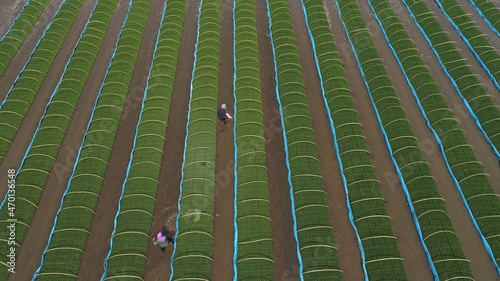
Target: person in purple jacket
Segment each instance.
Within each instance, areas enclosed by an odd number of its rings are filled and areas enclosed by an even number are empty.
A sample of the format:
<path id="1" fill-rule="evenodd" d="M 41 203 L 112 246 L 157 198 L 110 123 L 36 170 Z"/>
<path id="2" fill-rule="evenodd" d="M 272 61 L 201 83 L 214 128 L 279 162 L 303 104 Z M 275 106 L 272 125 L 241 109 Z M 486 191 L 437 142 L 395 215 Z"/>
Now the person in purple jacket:
<path id="1" fill-rule="evenodd" d="M 153 239 L 153 244 L 161 247 L 162 252 L 165 252 L 165 247 L 169 245 L 168 244 L 172 243 L 173 245 L 174 241 L 173 239 L 169 234 L 165 235 L 164 236 L 163 232 L 158 232 L 157 236 L 158 237 Z"/>

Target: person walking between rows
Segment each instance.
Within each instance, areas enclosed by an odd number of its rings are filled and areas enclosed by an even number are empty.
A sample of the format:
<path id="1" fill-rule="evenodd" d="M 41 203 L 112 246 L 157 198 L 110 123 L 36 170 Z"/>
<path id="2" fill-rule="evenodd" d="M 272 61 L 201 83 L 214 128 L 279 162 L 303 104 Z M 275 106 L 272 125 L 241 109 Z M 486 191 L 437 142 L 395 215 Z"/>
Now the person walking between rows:
<path id="1" fill-rule="evenodd" d="M 158 238 L 153 238 L 153 244 L 161 247 L 162 252 L 165 252 L 165 247 L 169 245 L 168 244 L 172 243 L 173 245 L 174 241 L 173 239 L 169 234 L 165 235 L 161 232 L 158 232 L 157 237 Z"/>
<path id="2" fill-rule="evenodd" d="M 217 115 L 218 113 L 218 118 L 226 124 L 226 117 L 230 119 L 232 119 L 232 116 L 227 113 L 226 108 L 226 104 L 222 104 L 222 105 L 219 109 L 218 107 Z"/>

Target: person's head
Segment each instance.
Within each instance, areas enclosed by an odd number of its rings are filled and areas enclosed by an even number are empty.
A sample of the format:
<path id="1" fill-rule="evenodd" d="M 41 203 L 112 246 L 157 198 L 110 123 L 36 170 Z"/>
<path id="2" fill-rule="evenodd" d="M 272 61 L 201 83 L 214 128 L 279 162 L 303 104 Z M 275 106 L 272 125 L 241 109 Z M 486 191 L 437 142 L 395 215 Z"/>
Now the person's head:
<path id="1" fill-rule="evenodd" d="M 163 234 L 162 232 L 158 232 L 157 237 L 158 241 L 160 242 L 164 242 L 166 238 Z"/>
<path id="2" fill-rule="evenodd" d="M 222 104 L 221 108 L 224 109 L 226 109 L 226 104 Z"/>

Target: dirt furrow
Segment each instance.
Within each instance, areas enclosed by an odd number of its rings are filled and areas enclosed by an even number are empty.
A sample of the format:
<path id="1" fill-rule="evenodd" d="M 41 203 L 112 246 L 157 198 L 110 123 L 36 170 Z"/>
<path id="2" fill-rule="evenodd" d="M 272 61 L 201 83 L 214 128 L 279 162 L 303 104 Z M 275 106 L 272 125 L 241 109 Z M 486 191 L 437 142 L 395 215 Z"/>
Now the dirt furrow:
<path id="1" fill-rule="evenodd" d="M 330 125 L 322 94 L 321 85 L 317 71 L 313 50 L 306 25 L 304 15 L 300 1 L 293 0 L 289 0 L 289 4 L 300 61 L 311 115 L 313 128 L 315 135 L 316 144 L 319 150 L 318 155 L 319 160 L 328 203 L 330 210 L 330 217 L 334 232 L 335 243 L 338 249 L 338 253 L 340 265 L 344 279 L 349 280 L 362 280 L 364 275 L 361 265 L 361 257 L 354 230 L 348 218 L 348 211 L 345 192 L 333 141 L 333 136 Z"/>
<path id="2" fill-rule="evenodd" d="M 76 108 L 74 117 L 70 122 L 69 127 L 57 156 L 56 161 L 49 177 L 45 185 L 45 190 L 39 202 L 39 206 L 33 217 L 32 222 L 28 230 L 24 239 L 23 245 L 32 245 L 29 247 L 21 247 L 17 258 L 18 262 L 23 263 L 23 270 L 11 276 L 9 280 L 27 280 L 32 277 L 36 269 L 40 264 L 41 257 L 46 246 L 49 235 L 53 225 L 55 216 L 60 205 L 62 195 L 67 186 L 80 145 L 86 131 L 87 125 L 91 115 L 100 86 L 102 84 L 108 65 L 110 59 L 128 7 L 128 0 L 122 0 L 119 4 L 117 11 L 110 24 L 109 29 L 104 39 L 101 50 L 98 54 L 94 65 L 90 73 L 89 79 L 82 93 Z"/>
<path id="3" fill-rule="evenodd" d="M 446 207 L 467 258 L 471 261 L 471 266 L 475 277 L 479 280 L 497 280 L 493 278 L 498 276 L 487 254 L 476 230 L 473 225 L 459 194 L 447 169 L 446 164 L 432 133 L 428 128 L 414 97 L 413 96 L 404 76 L 378 25 L 372 25 L 370 30 L 376 46 L 383 59 L 399 98 L 405 110 L 408 119 L 420 146 L 426 160 L 430 165 L 431 174 L 437 179 L 438 189 L 445 202 Z M 433 76 L 438 84 L 448 87 L 447 89 L 439 89 L 446 93 L 452 93 L 452 88 L 442 70 L 440 76 Z M 369 7 L 365 7 L 362 11 L 367 21 L 374 21 L 374 18 Z M 434 69 L 438 69 L 439 65 L 435 56 L 429 68 Z M 410 34 L 416 42 L 415 34 L 422 35 L 408 29 Z M 422 38 L 418 43 L 425 43 Z M 422 53 L 421 46 L 417 46 Z"/>
<path id="4" fill-rule="evenodd" d="M 75 47 L 94 7 L 97 0 L 87 0 L 83 5 L 71 28 L 58 53 L 28 111 L 3 160 L 0 165 L 0 171 L 6 171 L 10 168 L 18 168 L 21 164 L 27 149 L 30 144 L 40 120 L 44 113 L 47 105 L 62 76 L 65 67 L 72 54 Z M 3 87 L 3 81 L 0 81 L 0 91 L 10 91 L 10 86 Z M 3 177 L 7 176 L 7 172 L 0 174 L 0 181 L 5 182 Z M 1 194 L 2 198 L 7 189 L 2 187 Z M 26 42 L 29 42 L 27 38 Z"/>
<path id="5" fill-rule="evenodd" d="M 229 281 L 233 279 L 234 273 L 233 264 L 234 242 L 234 140 L 233 128 L 234 123 L 231 119 L 225 124 L 218 122 L 216 150 L 215 188 L 214 205 L 214 219 L 213 232 L 214 238 L 212 252 L 212 280 Z M 228 105 L 228 113 L 234 116 L 234 108 L 230 105 L 234 105 L 233 86 L 233 75 L 234 71 L 233 62 L 233 0 L 222 0 L 220 49 L 218 95 L 218 105 L 224 104 Z"/>
<path id="6" fill-rule="evenodd" d="M 151 228 L 151 237 L 155 237 L 157 232 L 164 229 L 172 232 L 176 232 L 176 224 L 182 167 L 187 118 L 189 108 L 190 90 L 194 58 L 195 46 L 197 38 L 197 17 L 200 1 L 187 1 L 185 18 L 179 52 L 177 69 L 174 83 L 166 134 L 166 138 L 159 179 L 153 220 Z M 170 261 L 174 246 L 168 245 L 164 254 L 159 248 L 151 243 L 148 248 L 144 277 L 144 281 L 166 279 L 171 275 Z"/>
<path id="7" fill-rule="evenodd" d="M 278 281 L 295 281 L 300 280 L 299 275 L 299 263 L 298 263 L 296 242 L 293 233 L 293 221 L 291 213 L 290 192 L 290 187 L 288 181 L 288 171 L 286 165 L 286 156 L 284 150 L 283 134 L 279 109 L 276 97 L 276 88 L 275 73 L 273 61 L 273 53 L 269 31 L 269 20 L 267 14 L 267 10 L 266 1 L 256 0 L 255 2 L 257 30 L 259 53 L 259 65 L 261 86 L 264 123 L 265 130 L 264 134 L 266 141 L 266 165 L 268 169 L 269 198 L 270 202 L 271 232 L 273 243 L 274 279 Z"/>
<path id="8" fill-rule="evenodd" d="M 34 49 L 37 45 L 42 37 L 47 26 L 52 20 L 64 0 L 52 0 L 40 17 L 38 21 L 34 26 L 29 34 L 7 68 L 0 80 L 0 101 L 3 101 L 7 95 L 19 74 L 29 60 Z"/>
<path id="9" fill-rule="evenodd" d="M 143 38 L 134 70 L 125 104 L 116 135 L 105 176 L 89 235 L 79 270 L 77 280 L 99 280 L 103 273 L 103 262 L 110 248 L 109 242 L 114 228 L 114 221 L 131 153 L 135 135 L 136 127 L 141 109 L 143 97 L 151 64 L 158 32 L 161 22 L 165 0 L 154 0 L 152 3 Z"/>
<path id="10" fill-rule="evenodd" d="M 493 97 L 493 101 L 497 106 L 500 110 L 500 94 L 498 90 L 495 86 L 493 82 L 488 76 L 485 70 L 481 66 L 458 33 L 445 16 L 434 0 L 424 0 L 424 1 L 431 12 L 432 12 L 443 29 L 447 32 L 448 36 L 455 46 L 459 51 L 462 56 L 466 61 L 472 71 L 476 76 L 480 83 L 484 84 L 484 87 L 487 93 Z M 496 47 L 499 48 L 498 44 Z"/>

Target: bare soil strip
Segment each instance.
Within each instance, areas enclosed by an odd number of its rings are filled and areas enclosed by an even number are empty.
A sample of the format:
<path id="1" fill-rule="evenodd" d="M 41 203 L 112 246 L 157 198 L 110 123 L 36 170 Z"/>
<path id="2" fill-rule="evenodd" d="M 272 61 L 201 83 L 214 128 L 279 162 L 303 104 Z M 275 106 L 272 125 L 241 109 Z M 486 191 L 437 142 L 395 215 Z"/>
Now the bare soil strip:
<path id="1" fill-rule="evenodd" d="M 486 72 L 481 66 L 458 33 L 448 20 L 436 3 L 432 0 L 425 0 L 426 5 L 434 15 L 441 26 L 447 32 L 448 36 L 453 42 L 456 48 L 459 49 L 460 53 L 467 63 L 472 71 L 476 76 L 481 83 L 484 84 L 484 87 L 488 94 L 494 97 L 493 101 L 497 106 L 500 110 L 500 95 L 498 90 L 492 81 L 488 76 Z M 496 47 L 498 48 L 498 44 Z"/>
<path id="2" fill-rule="evenodd" d="M 214 200 L 214 213 L 212 259 L 212 271 L 211 276 L 212 280 L 228 281 L 233 280 L 234 272 L 233 265 L 234 243 L 234 152 L 234 136 L 233 132 L 234 122 L 229 119 L 226 125 L 218 121 L 216 151 L 215 187 Z M 224 104 L 228 105 L 228 113 L 234 116 L 234 108 L 230 105 L 234 105 L 233 86 L 233 75 L 234 71 L 233 60 L 233 0 L 222 0 L 220 48 L 218 94 L 218 105 Z"/>
<path id="3" fill-rule="evenodd" d="M 200 1 L 187 1 L 185 18 L 180 46 L 177 68 L 172 97 L 163 156 L 160 173 L 153 219 L 150 237 L 156 237 L 156 233 L 164 229 L 176 233 L 176 221 L 178 210 L 179 189 L 181 180 L 185 135 L 190 96 L 190 88 L 194 59 L 195 46 L 197 38 L 197 17 Z M 148 249 L 144 276 L 144 280 L 166 280 L 171 274 L 170 262 L 173 250 L 173 245 L 168 246 L 165 253 L 161 252 L 160 248 L 150 243 Z"/>
<path id="4" fill-rule="evenodd" d="M 97 205 L 90 232 L 80 266 L 77 280 L 99 280 L 104 271 L 103 262 L 110 248 L 109 242 L 114 228 L 114 221 L 131 153 L 135 135 L 135 129 L 138 121 L 145 89 L 150 68 L 158 32 L 161 23 L 163 8 L 166 1 L 158 0 L 153 0 L 144 35 L 138 56 L 124 108 L 104 178 L 105 178 Z"/>
<path id="5" fill-rule="evenodd" d="M 417 47 L 436 82 L 447 103 L 464 132 L 469 144 L 473 146 L 476 158 L 481 162 L 486 173 L 490 175 L 489 179 L 497 194 L 500 194 L 500 164 L 484 137 L 483 133 L 478 129 L 474 120 L 470 115 L 462 100 L 456 92 L 455 88 L 451 85 L 448 78 L 443 71 L 436 57 L 418 29 L 413 20 L 406 9 L 402 9 L 402 4 L 398 1 L 391 1 L 392 6 L 396 9 L 403 11 L 398 13 L 405 28 Z"/>
<path id="6" fill-rule="evenodd" d="M 38 21 L 34 26 L 19 50 L 12 60 L 9 66 L 4 73 L 0 80 L 0 101 L 4 100 L 11 88 L 17 77 L 29 60 L 34 49 L 37 45 L 43 35 L 45 30 L 55 15 L 61 4 L 65 0 L 52 0 L 40 17 Z M 68 38 L 73 35 L 69 33 Z M 62 45 L 64 49 L 66 43 Z"/>
<path id="7" fill-rule="evenodd" d="M 10 276 L 10 280 L 27 280 L 31 278 L 37 268 L 40 264 L 41 257 L 46 246 L 54 221 L 55 216 L 60 205 L 62 195 L 67 186 L 78 151 L 85 133 L 86 129 L 101 84 L 102 84 L 108 65 L 110 59 L 128 7 L 128 0 L 122 0 L 116 13 L 112 20 L 101 49 L 97 56 L 96 61 L 90 73 L 89 79 L 82 93 L 76 108 L 74 117 L 70 122 L 69 127 L 57 156 L 56 161 L 49 177 L 45 185 L 45 191 L 40 199 L 39 206 L 33 217 L 32 222 L 28 230 L 24 239 L 23 245 L 31 245 L 28 247 L 21 247 L 17 259 L 18 263 L 23 265 L 23 269 Z M 127 2 L 127 5 L 122 3 Z"/>
<path id="8" fill-rule="evenodd" d="M 317 71 L 314 55 L 302 8 L 300 1 L 289 0 L 289 4 L 300 61 L 304 78 L 305 85 L 316 143 L 318 150 L 318 156 L 328 203 L 330 210 L 330 217 L 334 232 L 335 243 L 338 249 L 338 253 L 340 266 L 344 280 L 362 280 L 364 276 L 363 270 L 361 264 L 361 259 L 360 250 L 356 239 L 355 232 L 348 218 L 348 211 L 345 192 L 333 141 L 333 136 L 322 94 L 321 85 Z"/>
<path id="9" fill-rule="evenodd" d="M 267 7 L 265 1 L 255 0 L 257 30 L 259 53 L 259 65 L 261 86 L 264 123 L 265 130 L 264 134 L 266 141 L 266 163 L 268 170 L 269 198 L 270 202 L 271 232 L 273 243 L 274 275 L 274 279 L 278 281 L 295 281 L 300 280 L 299 275 L 299 265 L 297 255 L 296 241 L 293 234 L 293 221 L 291 213 L 290 192 L 290 187 L 288 181 L 288 171 L 286 165 L 286 156 L 284 150 L 283 134 L 279 109 L 276 97 L 276 85 L 273 58 L 273 52 L 271 42 L 269 35 L 269 20 L 267 16 Z"/>
<path id="10" fill-rule="evenodd" d="M 0 165 L 0 171 L 6 171 L 11 168 L 19 168 L 26 152 L 32 140 L 34 134 L 45 111 L 47 105 L 54 91 L 57 86 L 62 75 L 65 67 L 72 54 L 74 49 L 87 22 L 97 0 L 87 0 L 83 5 L 70 30 L 66 38 L 63 43 L 61 48 L 47 74 L 37 94 L 9 148 L 4 159 Z M 11 85 L 3 87 L 3 80 L 0 84 L 0 91 L 10 91 Z M 0 193 L 3 197 L 7 190 L 6 186 L 2 186 Z M 0 174 L 0 180 L 4 182 L 4 177 L 7 177 L 7 172 Z M 29 42 L 27 38 L 26 42 Z"/>
<path id="11" fill-rule="evenodd" d="M 419 142 L 419 145 L 430 168 L 432 175 L 437 179 L 438 189 L 442 197 L 445 201 L 445 205 L 466 256 L 471 262 L 471 267 L 474 275 L 477 280 L 497 280 L 498 275 L 489 257 L 469 216 L 458 191 L 447 169 L 446 164 L 432 133 L 428 128 L 424 119 L 401 70 L 397 64 L 396 60 L 388 46 L 386 41 L 378 25 L 373 25 L 370 30 L 374 39 L 375 44 L 383 59 L 399 98 L 405 110 L 411 126 Z M 452 88 L 442 70 L 440 75 L 433 76 L 437 83 L 448 88 L 442 89 L 444 93 L 454 93 Z M 418 42 L 417 46 L 421 52 L 420 43 L 425 47 L 423 39 L 419 40 L 415 37 L 415 33 L 421 35 L 416 31 L 407 28 L 409 36 Z M 368 7 L 361 9 L 367 21 L 374 20 L 373 14 L 369 15 Z M 432 61 L 427 60 L 431 69 L 439 69 L 439 65 L 434 55 Z M 425 48 L 430 52 L 430 48 Z"/>
<path id="12" fill-rule="evenodd" d="M 457 1 L 465 12 L 469 15 L 471 19 L 485 36 L 485 37 L 494 48 L 500 53 L 500 38 L 489 26 L 485 21 L 474 8 L 471 3 L 467 0 L 457 0 Z"/>
<path id="13" fill-rule="evenodd" d="M 4 36 L 8 31 L 14 20 L 17 17 L 28 0 L 5 0 L 0 2 L 0 18 L 2 19 L 2 23 L 0 25 L 0 38 Z"/>

